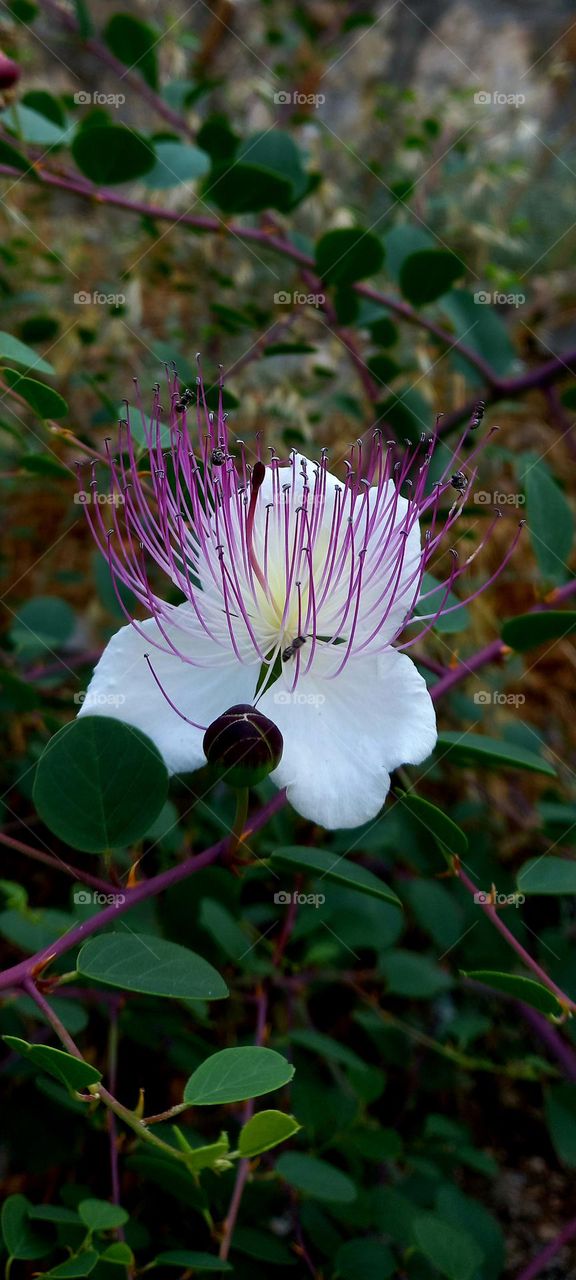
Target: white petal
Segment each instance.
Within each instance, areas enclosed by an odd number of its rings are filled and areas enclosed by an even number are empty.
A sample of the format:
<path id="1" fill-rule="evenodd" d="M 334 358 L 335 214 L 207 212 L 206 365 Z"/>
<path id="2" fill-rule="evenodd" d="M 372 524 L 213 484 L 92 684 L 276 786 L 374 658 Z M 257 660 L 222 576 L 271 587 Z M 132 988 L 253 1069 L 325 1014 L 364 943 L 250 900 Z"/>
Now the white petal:
<path id="1" fill-rule="evenodd" d="M 238 662 L 231 651 L 229 665 L 208 666 L 214 646 L 192 617 L 187 604 L 174 611 L 186 620 L 186 629 L 172 629 L 175 646 L 187 655 L 207 664 L 201 667 L 190 665 L 171 653 L 165 653 L 153 647 L 152 640 L 163 642 L 154 619 L 139 624 L 150 639 L 149 643 L 129 624 L 112 636 L 96 667 L 79 714 L 100 714 L 114 717 L 141 730 L 155 743 L 171 773 L 192 771 L 206 764 L 202 743 L 205 727 L 235 703 L 252 702 L 260 668 L 259 662 L 244 664 Z M 195 728 L 187 723 L 172 709 L 159 688 L 144 657 L 146 651 L 165 691 L 178 710 L 202 728 Z M 216 649 L 218 662 L 222 662 L 221 651 Z"/>
<path id="2" fill-rule="evenodd" d="M 338 678 L 328 681 L 321 672 L 333 669 L 332 658 L 320 649 L 312 673 L 299 681 L 295 694 L 289 694 L 285 675 L 267 692 L 258 704 L 260 709 L 279 726 L 284 738 L 284 754 L 279 766 L 270 777 L 279 787 L 286 786 L 290 802 L 303 816 L 329 829 L 355 827 L 377 817 L 390 786 L 389 772 L 401 764 L 418 764 L 431 753 L 437 738 L 434 707 L 424 681 L 409 657 L 390 648 L 377 657 L 352 659 Z"/>

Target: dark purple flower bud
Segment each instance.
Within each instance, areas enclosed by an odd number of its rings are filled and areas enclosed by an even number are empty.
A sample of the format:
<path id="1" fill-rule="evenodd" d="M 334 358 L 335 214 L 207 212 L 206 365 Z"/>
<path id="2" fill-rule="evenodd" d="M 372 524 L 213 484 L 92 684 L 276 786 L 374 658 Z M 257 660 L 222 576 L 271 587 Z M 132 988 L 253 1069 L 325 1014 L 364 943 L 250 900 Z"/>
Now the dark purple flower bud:
<path id="1" fill-rule="evenodd" d="M 220 771 L 231 786 L 241 787 L 256 785 L 280 764 L 283 752 L 283 740 L 281 732 L 273 722 L 249 704 L 239 704 L 231 707 L 213 722 L 206 730 L 203 741 L 203 748 L 208 761 Z"/>
<path id="2" fill-rule="evenodd" d="M 20 66 L 0 51 L 0 91 L 12 88 L 20 78 L 21 72 Z"/>

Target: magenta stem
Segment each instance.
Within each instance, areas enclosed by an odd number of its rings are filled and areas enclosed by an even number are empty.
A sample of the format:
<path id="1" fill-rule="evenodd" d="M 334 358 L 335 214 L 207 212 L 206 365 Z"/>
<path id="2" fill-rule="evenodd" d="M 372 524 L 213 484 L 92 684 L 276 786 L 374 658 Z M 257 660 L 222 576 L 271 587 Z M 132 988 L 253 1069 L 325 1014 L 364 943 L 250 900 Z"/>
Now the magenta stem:
<path id="1" fill-rule="evenodd" d="M 105 908 L 96 915 L 74 927 L 48 947 L 4 971 L 0 976 L 0 990 L 21 986 L 38 969 L 84 942 L 87 938 L 131 909 L 134 905 L 162 892 L 215 861 L 227 848 L 229 837 L 227 836 L 200 854 L 187 858 L 184 862 L 137 885 L 131 889 L 127 889 L 123 901 L 118 901 Z M 286 801 L 285 791 L 280 791 L 250 820 L 249 834 L 259 829 Z M 249 837 L 245 836 L 245 844 Z"/>
<path id="2" fill-rule="evenodd" d="M 437 700 L 468 676 L 484 666 L 501 658 L 506 652 L 507 647 L 501 639 L 497 638 L 475 653 L 461 662 L 458 666 L 442 675 L 438 681 L 431 687 L 430 692 L 433 702 Z M 532 607 L 528 612 L 535 613 L 555 608 L 576 594 L 576 578 L 554 591 L 551 598 Z"/>
<path id="3" fill-rule="evenodd" d="M 533 1280 L 540 1275 L 549 1262 L 554 1258 L 561 1248 L 576 1236 L 576 1217 L 540 1252 L 518 1276 L 516 1280 Z"/>
<path id="4" fill-rule="evenodd" d="M 538 979 L 549 990 L 553 993 L 565 1008 L 576 1011 L 576 1004 L 548 975 L 545 971 L 514 936 L 504 923 L 498 911 L 488 903 L 482 902 L 478 904 L 501 934 L 516 953 L 522 962 Z M 456 874 L 473 898 L 477 892 L 477 887 L 464 871 L 458 864 Z"/>

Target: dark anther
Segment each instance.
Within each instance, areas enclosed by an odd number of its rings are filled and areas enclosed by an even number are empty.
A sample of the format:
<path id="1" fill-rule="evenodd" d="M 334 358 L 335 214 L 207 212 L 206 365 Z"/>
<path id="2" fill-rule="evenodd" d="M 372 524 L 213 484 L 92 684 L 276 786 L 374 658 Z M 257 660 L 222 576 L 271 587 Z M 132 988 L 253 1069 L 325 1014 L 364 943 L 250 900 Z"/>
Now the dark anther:
<path id="1" fill-rule="evenodd" d="M 460 471 L 453 474 L 450 482 L 453 488 L 459 492 L 464 492 L 468 485 L 468 479 L 462 471 Z"/>

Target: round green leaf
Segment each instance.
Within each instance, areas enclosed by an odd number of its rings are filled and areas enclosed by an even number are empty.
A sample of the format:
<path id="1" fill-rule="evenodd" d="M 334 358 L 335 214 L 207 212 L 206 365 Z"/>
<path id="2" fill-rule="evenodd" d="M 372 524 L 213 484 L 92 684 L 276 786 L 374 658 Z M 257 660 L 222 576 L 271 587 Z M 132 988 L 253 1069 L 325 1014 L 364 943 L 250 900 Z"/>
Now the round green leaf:
<path id="1" fill-rule="evenodd" d="M 44 1274 L 46 1278 L 50 1276 L 50 1280 L 74 1280 L 88 1275 L 93 1271 L 99 1260 L 99 1254 L 94 1249 L 82 1251 L 68 1258 L 63 1262 Z"/>
<path id="2" fill-rule="evenodd" d="M 84 1224 L 92 1231 L 103 1231 L 117 1228 L 123 1226 L 128 1220 L 129 1214 L 119 1206 L 103 1200 L 89 1198 L 80 1202 L 78 1206 L 78 1213 Z"/>
<path id="3" fill-rule="evenodd" d="M 50 387 L 36 380 L 23 375 L 12 368 L 3 368 L 2 376 L 7 384 L 24 399 L 39 416 L 44 419 L 51 418 L 58 419 L 68 415 L 68 404 L 61 395 Z"/>
<path id="4" fill-rule="evenodd" d="M 392 890 L 370 871 L 358 864 L 352 862 L 341 855 L 306 846 L 295 846 L 275 849 L 271 857 L 272 865 L 295 871 L 305 870 L 309 875 L 318 875 L 323 879 L 342 884 L 349 888 L 383 900 L 401 908 L 400 901 Z"/>
<path id="5" fill-rule="evenodd" d="M 440 1274 L 450 1280 L 472 1280 L 483 1260 L 483 1253 L 472 1236 L 466 1232 L 449 1224 L 436 1214 L 424 1214 L 416 1218 L 414 1225 L 414 1235 L 419 1249 Z"/>
<path id="6" fill-rule="evenodd" d="M 557 772 L 549 762 L 536 754 L 514 743 L 495 739 L 484 735 L 449 731 L 438 735 L 437 748 L 443 759 L 448 758 L 455 763 L 464 765 L 522 769 L 555 777 Z"/>
<path id="7" fill-rule="evenodd" d="M 38 812 L 48 827 L 71 846 L 84 851 L 97 853 L 109 848 L 122 847 L 144 836 L 165 803 L 168 786 L 168 775 L 163 761 L 155 745 L 140 731 L 115 719 L 97 715 L 86 715 L 61 729 L 49 742 L 37 766 L 33 795 Z"/>
<path id="8" fill-rule="evenodd" d="M 8 333 L 0 331 L 0 362 L 8 361 L 12 364 L 23 366 L 28 371 L 33 370 L 39 373 L 50 375 L 55 373 L 54 367 L 48 362 L 40 357 L 35 350 Z"/>
<path id="9" fill-rule="evenodd" d="M 286 1140 L 298 1132 L 300 1126 L 293 1116 L 274 1110 L 260 1111 L 249 1119 L 240 1132 L 238 1148 L 243 1157 L 253 1157 L 272 1148 L 281 1142 Z"/>
<path id="10" fill-rule="evenodd" d="M 130 932 L 108 934 L 88 940 L 81 949 L 77 962 L 78 972 L 103 984 L 145 994 L 192 1000 L 211 1000 L 228 996 L 228 988 L 216 970 L 200 956 L 187 948 L 154 936 L 140 935 Z"/>
<path id="11" fill-rule="evenodd" d="M 217 1105 L 254 1098 L 283 1087 L 291 1080 L 294 1074 L 294 1068 L 283 1056 L 268 1048 L 247 1046 L 238 1048 L 225 1049 L 214 1054 L 202 1063 L 187 1081 L 184 1092 L 184 1101 L 194 1106 Z"/>
<path id="12" fill-rule="evenodd" d="M 349 1240 L 339 1248 L 336 1257 L 336 1269 L 338 1276 L 345 1280 L 374 1280 L 387 1280 L 396 1272 L 396 1262 L 389 1248 L 377 1239 L 361 1238 Z"/>
<path id="13" fill-rule="evenodd" d="M 517 878 L 518 890 L 524 894 L 547 895 L 571 895 L 576 894 L 576 861 L 547 854 L 530 860 L 521 869 Z"/>
<path id="14" fill-rule="evenodd" d="M 536 1009 L 543 1014 L 557 1016 L 561 1015 L 563 1011 L 559 1001 L 555 995 L 540 983 L 526 977 L 488 970 L 475 970 L 466 972 L 462 971 L 463 976 L 482 983 L 512 996 Z"/>
<path id="15" fill-rule="evenodd" d="M 118 13 L 111 17 L 104 30 L 103 35 L 107 45 L 117 58 L 132 70 L 140 73 L 147 83 L 155 90 L 158 86 L 158 74 L 156 50 L 160 34 L 151 26 L 130 14 Z"/>
<path id="16" fill-rule="evenodd" d="M 457 256 L 449 251 L 441 249 L 421 249 L 405 258 L 400 269 L 400 287 L 404 296 L 414 305 L 423 305 L 432 302 L 450 290 L 456 279 L 464 273 L 466 267 Z"/>
<path id="17" fill-rule="evenodd" d="M 519 474 L 520 481 L 524 480 L 529 532 L 535 556 L 543 578 L 547 581 L 563 583 L 568 577 L 567 561 L 570 555 L 574 537 L 574 520 L 571 508 L 563 492 L 543 459 L 529 462 L 525 474 Z"/>
<path id="18" fill-rule="evenodd" d="M 21 1260 L 32 1260 L 44 1256 L 51 1251 L 52 1245 L 44 1240 L 34 1229 L 29 1222 L 29 1211 L 32 1207 L 24 1196 L 17 1194 L 7 1197 L 2 1207 L 1 1222 L 3 1240 L 9 1257 Z"/>
<path id="19" fill-rule="evenodd" d="M 196 147 L 176 141 L 157 141 L 154 145 L 156 163 L 144 179 L 144 183 L 148 188 L 159 189 L 169 188 L 204 176 L 210 168 L 210 160 L 206 153 Z"/>
<path id="20" fill-rule="evenodd" d="M 76 621 L 74 612 L 68 603 L 55 596 L 38 596 L 27 601 L 18 611 L 11 628 L 10 635 L 12 642 L 21 650 L 59 649 L 66 644 L 73 632 Z"/>
<path id="21" fill-rule="evenodd" d="M 384 247 L 380 240 L 372 233 L 357 227 L 331 231 L 325 234 L 316 245 L 316 268 L 322 279 L 330 284 L 348 284 L 374 274 L 381 268 L 384 260 Z"/>
<path id="22" fill-rule="evenodd" d="M 468 851 L 468 838 L 459 826 L 442 810 L 427 800 L 410 793 L 400 795 L 400 803 L 417 823 L 421 831 L 425 829 L 430 833 L 442 850 L 462 856 Z"/>
<path id="23" fill-rule="evenodd" d="M 429 958 L 412 951 L 397 949 L 389 952 L 382 958 L 380 968 L 387 981 L 389 992 L 396 995 L 414 998 L 431 998 L 450 988 L 452 984 L 452 978 Z"/>
<path id="24" fill-rule="evenodd" d="M 31 1044 L 19 1038 L 7 1035 L 2 1037 L 9 1047 L 31 1061 L 33 1065 L 53 1076 L 71 1090 L 80 1091 L 101 1080 L 101 1074 L 96 1068 L 66 1052 L 50 1046 Z"/>
<path id="25" fill-rule="evenodd" d="M 288 1152 L 281 1155 L 276 1164 L 276 1171 L 288 1184 L 297 1190 L 316 1199 L 334 1203 L 350 1203 L 356 1199 L 357 1191 L 351 1179 L 339 1169 L 324 1160 L 294 1152 Z"/>
<path id="26" fill-rule="evenodd" d="M 576 611 L 556 611 L 551 610 L 521 615 L 507 621 L 502 628 L 502 638 L 505 643 L 518 651 L 523 651 L 555 639 L 564 638 L 576 632 Z"/>
<path id="27" fill-rule="evenodd" d="M 119 184 L 139 178 L 153 168 L 156 162 L 155 150 L 147 141 L 132 130 L 120 125 L 94 125 L 79 131 L 72 144 L 72 153 L 79 170 L 95 184 Z"/>

